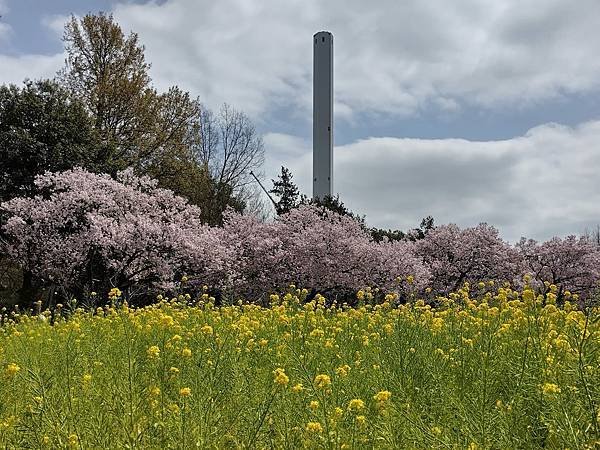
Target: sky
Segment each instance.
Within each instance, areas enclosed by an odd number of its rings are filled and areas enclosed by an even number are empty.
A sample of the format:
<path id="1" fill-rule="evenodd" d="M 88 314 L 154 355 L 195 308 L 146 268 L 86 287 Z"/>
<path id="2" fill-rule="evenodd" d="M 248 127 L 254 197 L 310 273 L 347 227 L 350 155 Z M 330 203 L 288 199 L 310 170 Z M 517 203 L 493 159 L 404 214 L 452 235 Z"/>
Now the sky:
<path id="1" fill-rule="evenodd" d="M 361 0 L 217 0 L 113 1 L 109 0 L 0 0 L 0 83 L 20 83 L 25 79 L 52 77 L 64 62 L 62 30 L 68 16 L 110 11 L 126 32 L 135 31 L 145 46 L 154 85 L 161 91 L 177 84 L 215 111 L 224 101 L 248 114 L 265 140 L 266 163 L 263 169 L 267 181 L 276 177 L 282 164 L 290 169 L 302 192 L 311 195 L 312 149 L 312 35 L 324 29 L 334 34 L 334 190 L 351 210 L 365 216 L 370 226 L 405 230 L 417 226 L 423 217 L 433 216 L 437 224 L 454 223 L 466 228 L 484 221 L 497 227 L 503 238 L 513 243 L 523 236 L 539 240 L 581 233 L 600 224 L 600 43 L 600 3 L 596 0 L 458 0 L 451 2 L 417 0 L 365 2 Z"/>

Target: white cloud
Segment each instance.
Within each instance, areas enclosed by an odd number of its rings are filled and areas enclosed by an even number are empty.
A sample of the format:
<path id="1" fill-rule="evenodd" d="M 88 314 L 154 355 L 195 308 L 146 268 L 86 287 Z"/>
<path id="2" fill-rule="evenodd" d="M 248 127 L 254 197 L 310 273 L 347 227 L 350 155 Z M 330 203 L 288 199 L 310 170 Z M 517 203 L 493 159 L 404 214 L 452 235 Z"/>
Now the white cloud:
<path id="1" fill-rule="evenodd" d="M 62 37 L 64 30 L 65 24 L 70 20 L 70 15 L 65 15 L 53 14 L 51 15 L 44 15 L 41 20 L 42 25 L 47 28 L 51 31 L 57 36 Z"/>
<path id="2" fill-rule="evenodd" d="M 536 0 L 524 3 L 517 0 L 463 0 L 448 3 L 386 0 L 372 4 L 361 0 L 324 2 L 312 0 L 250 2 L 246 0 L 221 0 L 217 2 L 190 0 L 170 0 L 163 3 L 137 4 L 125 3 L 115 6 L 115 17 L 125 28 L 137 31 L 146 47 L 155 81 L 163 88 L 176 83 L 198 95 L 213 108 L 225 100 L 255 116 L 284 105 L 309 111 L 312 100 L 312 34 L 322 29 L 332 30 L 335 37 L 336 114 L 349 119 L 353 113 L 370 111 L 415 116 L 422 108 L 433 107 L 447 112 L 457 110 L 462 103 L 488 107 L 529 104 L 571 93 L 584 93 L 600 88 L 600 40 L 591 38 L 600 26 L 600 3 L 595 0 L 581 0 L 575 7 L 569 0 Z"/>
<path id="3" fill-rule="evenodd" d="M 421 218 L 431 214 L 438 223 L 456 223 L 462 226 L 473 226 L 480 222 L 487 222 L 498 227 L 505 238 L 513 242 L 524 236 L 545 240 L 554 235 L 578 234 L 600 223 L 600 178 L 597 173 L 600 162 L 600 121 L 593 121 L 571 128 L 554 124 L 547 124 L 531 129 L 523 136 L 501 141 L 478 142 L 459 139 L 420 139 L 370 138 L 334 148 L 334 189 L 349 208 L 366 216 L 368 223 L 374 226 L 407 229 L 418 225 Z M 274 178 L 282 164 L 290 169 L 303 192 L 311 194 L 312 155 L 310 142 L 283 135 L 266 135 L 265 140 L 268 157 L 266 167 L 267 178 Z"/>
<path id="4" fill-rule="evenodd" d="M 63 66 L 65 57 L 63 54 L 49 55 L 30 55 L 10 56 L 0 54 L 0 66 L 2 69 L 0 72 L 0 84 L 4 84 L 13 83 L 19 85 L 27 78 L 32 79 L 49 78 L 53 78 L 58 70 Z"/>
<path id="5" fill-rule="evenodd" d="M 599 92 L 600 85 L 600 40 L 592 39 L 600 25 L 600 3 L 595 0 L 581 0 L 575 8 L 569 0 L 535 0 L 525 3 L 515 0 L 459 0 L 451 3 L 385 0 L 374 5 L 358 0 L 294 0 L 283 3 L 278 1 L 221 0 L 217 2 L 190 0 L 170 0 L 143 4 L 124 2 L 115 4 L 113 10 L 116 19 L 124 29 L 138 32 L 152 66 L 151 73 L 157 86 L 163 90 L 176 83 L 213 108 L 226 101 L 245 111 L 257 120 L 283 108 L 294 110 L 308 121 L 312 102 L 312 33 L 324 29 L 332 30 L 335 37 L 335 117 L 352 121 L 357 112 L 417 117 L 425 109 L 433 109 L 446 114 L 453 114 L 464 106 L 503 107 L 526 106 L 574 93 Z M 66 15 L 55 15 L 42 18 L 42 24 L 57 33 L 61 32 Z M 28 75 L 35 77 L 45 70 L 48 56 L 36 63 L 29 54 L 31 64 Z M 0 25 L 0 40 L 8 27 Z"/>

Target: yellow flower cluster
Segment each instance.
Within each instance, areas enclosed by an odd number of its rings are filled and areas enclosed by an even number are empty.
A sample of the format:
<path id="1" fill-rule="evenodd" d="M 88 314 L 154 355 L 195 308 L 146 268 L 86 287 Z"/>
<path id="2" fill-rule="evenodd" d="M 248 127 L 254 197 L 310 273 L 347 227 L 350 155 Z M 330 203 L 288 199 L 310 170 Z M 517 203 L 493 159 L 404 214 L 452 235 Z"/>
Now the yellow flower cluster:
<path id="1" fill-rule="evenodd" d="M 331 385 L 331 379 L 328 375 L 324 374 L 320 374 L 315 377 L 314 381 L 315 385 L 319 388 L 325 388 Z"/>
<path id="2" fill-rule="evenodd" d="M 279 385 L 287 385 L 289 381 L 289 377 L 285 374 L 285 372 L 283 368 L 278 368 L 273 371 L 274 375 L 274 382 Z"/>
<path id="3" fill-rule="evenodd" d="M 160 349 L 158 346 L 154 345 L 147 349 L 147 354 L 150 359 L 155 359 L 159 357 L 160 355 Z"/>
<path id="4" fill-rule="evenodd" d="M 182 387 L 179 391 L 180 396 L 184 397 L 188 397 L 191 396 L 191 388 L 187 387 Z"/>
<path id="5" fill-rule="evenodd" d="M 364 409 L 365 405 L 364 401 L 360 399 L 353 399 L 349 402 L 348 406 L 348 410 L 353 411 L 359 411 L 363 409 Z"/>
<path id="6" fill-rule="evenodd" d="M 552 395 L 553 394 L 557 394 L 561 392 L 561 388 L 557 385 L 552 383 L 544 383 L 542 386 L 542 391 L 544 394 L 548 394 Z"/>
<path id="7" fill-rule="evenodd" d="M 18 365 L 14 363 L 9 363 L 6 367 L 4 372 L 7 377 L 11 378 L 15 376 L 21 369 Z"/>
<path id="8" fill-rule="evenodd" d="M 308 422 L 306 425 L 306 431 L 310 432 L 311 433 L 322 433 L 323 429 L 322 425 L 318 422 Z"/>

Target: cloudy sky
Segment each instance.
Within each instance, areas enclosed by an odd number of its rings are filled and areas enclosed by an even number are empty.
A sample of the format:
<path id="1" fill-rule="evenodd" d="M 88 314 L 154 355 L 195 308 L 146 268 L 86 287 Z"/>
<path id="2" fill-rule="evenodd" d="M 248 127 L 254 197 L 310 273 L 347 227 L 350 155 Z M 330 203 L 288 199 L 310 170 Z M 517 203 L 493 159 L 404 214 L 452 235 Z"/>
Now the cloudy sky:
<path id="1" fill-rule="evenodd" d="M 405 229 L 418 225 L 422 217 L 432 215 L 438 224 L 451 222 L 468 227 L 484 221 L 497 226 L 504 238 L 513 242 L 524 236 L 543 240 L 555 235 L 579 234 L 600 223 L 600 39 L 600 3 L 596 0 L 459 0 L 451 2 L 417 0 L 365 2 L 361 0 L 216 0 L 119 1 L 99 0 L 0 0 L 0 83 L 19 83 L 25 78 L 52 77 L 64 60 L 61 38 L 64 21 L 72 13 L 78 15 L 100 11 L 111 12 L 126 31 L 136 31 L 145 47 L 154 83 L 161 91 L 176 83 L 215 110 L 225 101 L 248 113 L 264 136 L 267 160 L 265 170 L 268 179 L 276 176 L 282 164 L 290 168 L 303 192 L 311 194 L 312 148 L 312 34 L 323 29 L 334 33 L 335 120 L 334 189 L 350 209 L 366 215 L 369 225 Z"/>

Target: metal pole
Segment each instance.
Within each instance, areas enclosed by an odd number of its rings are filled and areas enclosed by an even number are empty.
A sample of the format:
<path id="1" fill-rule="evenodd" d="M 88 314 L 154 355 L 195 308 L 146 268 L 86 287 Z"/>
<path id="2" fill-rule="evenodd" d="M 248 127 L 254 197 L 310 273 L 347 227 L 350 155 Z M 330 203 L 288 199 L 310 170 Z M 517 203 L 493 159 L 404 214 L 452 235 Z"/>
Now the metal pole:
<path id="1" fill-rule="evenodd" d="M 253 172 L 254 171 L 250 171 L 250 175 L 254 178 L 266 194 L 273 204 L 275 208 L 276 212 L 278 209 L 277 204 L 269 193 L 265 188 L 258 178 L 257 178 Z"/>

